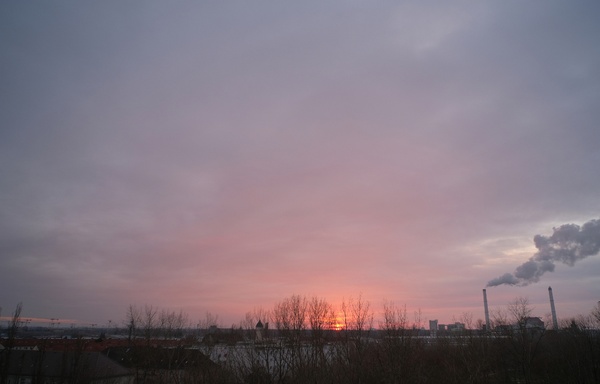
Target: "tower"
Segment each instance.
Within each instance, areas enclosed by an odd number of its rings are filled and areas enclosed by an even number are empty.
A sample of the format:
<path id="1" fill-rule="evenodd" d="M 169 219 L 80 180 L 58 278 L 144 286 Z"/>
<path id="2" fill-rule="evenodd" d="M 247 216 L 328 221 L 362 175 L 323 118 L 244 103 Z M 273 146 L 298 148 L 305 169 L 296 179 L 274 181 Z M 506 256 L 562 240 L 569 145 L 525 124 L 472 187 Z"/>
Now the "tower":
<path id="1" fill-rule="evenodd" d="M 429 325 L 430 335 L 435 337 L 437 335 L 438 327 L 438 321 L 437 319 L 435 320 L 429 320 Z"/>
<path id="2" fill-rule="evenodd" d="M 485 316 L 485 321 L 486 331 L 490 331 L 491 329 L 490 322 L 488 305 L 486 289 L 483 289 L 484 308 Z"/>
<path id="3" fill-rule="evenodd" d="M 553 325 L 553 330 L 558 330 L 558 323 L 557 318 L 554 301 L 552 289 L 551 287 L 548 287 L 549 297 L 551 308 L 551 313 Z"/>
<path id="4" fill-rule="evenodd" d="M 263 327 L 264 329 L 263 323 L 259 320 L 255 327 L 256 333 L 256 342 L 262 342 L 263 336 Z"/>

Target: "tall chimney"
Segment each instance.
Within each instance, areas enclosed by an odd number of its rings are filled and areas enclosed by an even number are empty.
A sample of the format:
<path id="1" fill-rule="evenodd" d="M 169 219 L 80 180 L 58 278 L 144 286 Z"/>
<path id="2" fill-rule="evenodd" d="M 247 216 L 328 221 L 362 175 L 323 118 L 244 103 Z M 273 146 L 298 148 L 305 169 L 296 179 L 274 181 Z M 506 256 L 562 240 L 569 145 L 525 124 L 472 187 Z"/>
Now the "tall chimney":
<path id="1" fill-rule="evenodd" d="M 486 289 L 483 289 L 484 309 L 485 313 L 486 331 L 491 331 L 491 328 L 489 314 L 488 306 Z"/>
<path id="2" fill-rule="evenodd" d="M 553 328 L 554 330 L 558 330 L 558 324 L 555 307 L 552 289 L 550 286 L 548 289 L 550 302 L 551 308 L 551 317 L 552 315 Z"/>

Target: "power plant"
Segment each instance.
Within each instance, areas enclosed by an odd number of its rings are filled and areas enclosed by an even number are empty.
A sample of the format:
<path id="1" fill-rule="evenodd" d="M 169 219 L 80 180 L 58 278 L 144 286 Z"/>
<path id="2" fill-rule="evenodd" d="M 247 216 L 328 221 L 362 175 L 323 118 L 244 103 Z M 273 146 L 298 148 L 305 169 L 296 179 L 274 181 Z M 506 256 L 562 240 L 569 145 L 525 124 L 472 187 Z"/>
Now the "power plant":
<path id="1" fill-rule="evenodd" d="M 553 330 L 559 330 L 554 300 L 552 288 L 548 287 L 549 298 L 551 310 L 552 324 Z M 486 289 L 483 289 L 483 299 L 485 318 L 485 327 L 486 331 L 491 331 L 491 325 L 490 321 L 488 304 L 487 295 Z M 600 306 L 600 301 L 599 304 Z"/>

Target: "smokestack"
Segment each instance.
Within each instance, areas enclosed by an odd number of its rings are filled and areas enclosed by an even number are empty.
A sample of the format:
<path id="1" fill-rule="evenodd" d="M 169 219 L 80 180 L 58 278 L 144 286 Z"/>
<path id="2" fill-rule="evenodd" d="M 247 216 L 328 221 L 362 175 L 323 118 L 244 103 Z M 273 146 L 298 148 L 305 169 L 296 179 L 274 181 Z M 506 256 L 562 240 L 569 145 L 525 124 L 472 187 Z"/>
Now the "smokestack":
<path id="1" fill-rule="evenodd" d="M 553 325 L 553 329 L 556 330 L 558 330 L 558 325 L 555 307 L 552 289 L 550 286 L 548 289 L 550 302 L 551 308 L 551 313 Z"/>
<path id="2" fill-rule="evenodd" d="M 484 309 L 485 313 L 486 331 L 490 331 L 491 329 L 490 323 L 488 306 L 486 289 L 483 289 Z"/>

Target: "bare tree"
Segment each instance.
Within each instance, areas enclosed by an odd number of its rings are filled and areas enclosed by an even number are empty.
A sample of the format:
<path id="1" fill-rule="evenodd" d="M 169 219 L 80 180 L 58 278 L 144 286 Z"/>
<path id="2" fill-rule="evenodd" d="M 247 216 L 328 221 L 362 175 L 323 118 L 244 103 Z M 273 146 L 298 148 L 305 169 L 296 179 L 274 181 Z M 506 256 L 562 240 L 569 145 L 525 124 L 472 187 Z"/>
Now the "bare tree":
<path id="1" fill-rule="evenodd" d="M 344 381 L 349 381 L 362 382 L 366 380 L 371 370 L 372 365 L 367 364 L 368 337 L 373 327 L 374 317 L 371 307 L 370 302 L 365 300 L 360 294 L 356 299 L 351 297 L 347 300 L 343 300 L 341 307 L 341 315 L 344 328 L 341 333 L 344 339 L 341 345 L 338 346 L 338 357 L 347 368 L 340 379 Z"/>
<path id="2" fill-rule="evenodd" d="M 374 320 L 374 315 L 371 309 L 370 302 L 363 299 L 361 294 L 355 299 L 351 297 L 346 301 L 345 299 L 341 304 L 342 322 L 343 320 L 345 330 L 350 331 L 351 334 L 359 338 L 372 329 Z"/>
<path id="3" fill-rule="evenodd" d="M 198 328 L 203 330 L 207 330 L 212 327 L 216 327 L 218 328 L 222 326 L 221 322 L 218 315 L 214 315 L 210 312 L 207 311 L 204 318 L 199 320 L 198 323 Z"/>
<path id="4" fill-rule="evenodd" d="M 302 338 L 307 326 L 306 322 L 307 318 L 308 303 L 305 297 L 298 295 L 293 295 L 275 304 L 273 311 L 273 317 L 278 331 L 284 342 L 285 347 L 280 349 L 278 380 L 283 380 L 286 375 L 299 375 L 304 371 L 307 358 L 302 348 Z"/>
<path id="5" fill-rule="evenodd" d="M 517 379 L 526 383 L 532 382 L 533 378 L 533 373 L 532 368 L 534 364 L 534 360 L 538 357 L 540 342 L 544 333 L 543 329 L 530 327 L 528 326 L 533 309 L 527 298 L 521 297 L 517 297 L 507 305 L 507 313 L 512 323 L 509 327 L 504 328 L 507 338 L 503 339 L 505 346 L 503 356 L 507 374 L 508 376 L 512 372 L 518 375 Z"/>
<path id="6" fill-rule="evenodd" d="M 509 326 L 509 321 L 507 311 L 503 309 L 497 309 L 492 311 L 491 315 L 491 319 L 490 330 L 495 329 L 504 328 Z"/>
<path id="7" fill-rule="evenodd" d="M 157 323 L 159 332 L 162 333 L 163 338 L 167 339 L 175 337 L 179 338 L 183 336 L 183 329 L 190 324 L 189 322 L 187 314 L 180 310 L 178 313 L 174 311 L 165 310 L 161 310 L 159 314 Z"/>
<path id="8" fill-rule="evenodd" d="M 422 329 L 423 319 L 421 308 L 418 308 L 418 309 L 414 311 L 414 318 L 413 329 Z"/>
<path id="9" fill-rule="evenodd" d="M 11 358 L 12 350 L 14 347 L 14 341 L 21 323 L 22 302 L 19 302 L 16 307 L 12 317 L 8 325 L 7 334 L 7 339 L 6 343 L 5 350 L 0 356 L 0 383 L 3 384 L 7 382 L 8 374 L 7 369 Z"/>
<path id="10" fill-rule="evenodd" d="M 276 305 L 279 319 L 277 322 L 274 312 L 259 307 L 247 312 L 239 324 L 239 329 L 245 332 L 246 341 L 254 340 L 254 343 L 247 344 L 242 348 L 233 348 L 229 353 L 231 365 L 234 369 L 239 382 L 249 382 L 266 383 L 273 382 L 273 377 L 277 377 L 279 382 L 291 372 L 292 356 L 289 345 L 282 346 L 279 340 L 271 337 L 270 322 L 276 323 L 278 329 L 283 329 L 284 322 L 288 330 L 292 327 L 291 315 L 285 312 L 289 307 L 286 300 Z M 262 327 L 257 329 L 259 322 Z"/>
<path id="11" fill-rule="evenodd" d="M 592 318 L 596 328 L 599 329 L 600 329 L 600 300 L 591 312 L 591 318 Z"/>
<path id="12" fill-rule="evenodd" d="M 311 345 L 310 360 L 311 368 L 310 372 L 316 377 L 324 378 L 327 374 L 328 362 L 328 357 L 325 349 L 328 334 L 331 330 L 331 325 L 336 323 L 335 312 L 332 305 L 324 299 L 315 296 L 311 298 L 308 307 L 308 320 L 311 330 Z"/>
<path id="13" fill-rule="evenodd" d="M 137 307 L 133 305 L 129 305 L 127 311 L 125 324 L 128 330 L 128 338 L 130 342 L 135 338 L 137 330 L 140 325 L 141 321 L 141 312 Z"/>
<path id="14" fill-rule="evenodd" d="M 273 311 L 273 315 L 277 328 L 288 341 L 297 342 L 300 340 L 302 333 L 306 328 L 307 302 L 306 298 L 298 295 L 292 295 L 291 297 L 287 298 L 276 304 Z"/>
<path id="15" fill-rule="evenodd" d="M 310 325 L 313 336 L 322 338 L 325 331 L 330 329 L 331 325 L 335 323 L 335 313 L 333 309 L 333 306 L 324 299 L 315 296 L 311 298 L 308 307 L 308 321 Z"/>
<path id="16" fill-rule="evenodd" d="M 409 328 L 408 321 L 406 305 L 402 307 L 397 307 L 395 303 L 391 301 L 385 301 L 383 305 L 384 310 L 383 315 L 383 321 L 380 325 L 381 328 L 384 329 L 389 336 L 394 336 L 399 335 L 399 333 Z"/>
<path id="17" fill-rule="evenodd" d="M 156 308 L 151 305 L 145 305 L 142 314 L 141 321 L 141 325 L 143 332 L 145 340 L 149 343 L 152 338 L 156 336 L 157 330 L 157 322 L 158 312 L 157 308 Z"/>
<path id="18" fill-rule="evenodd" d="M 458 320 L 465 325 L 465 329 L 467 330 L 471 330 L 474 328 L 473 313 L 471 312 L 463 312 Z"/>
<path id="19" fill-rule="evenodd" d="M 530 317 L 533 311 L 533 309 L 530 304 L 528 298 L 522 297 L 517 297 L 509 303 L 507 309 L 510 316 L 511 316 L 514 323 L 512 323 L 516 325 L 520 328 L 525 328 Z"/>
<path id="20" fill-rule="evenodd" d="M 7 332 L 9 342 L 13 342 L 21 323 L 22 302 L 19 302 L 16 307 L 11 320 L 10 321 L 8 329 L 8 334 Z"/>
<path id="21" fill-rule="evenodd" d="M 419 382 L 419 379 L 423 365 L 422 358 L 422 343 L 417 336 L 417 331 L 414 324 L 409 323 L 406 305 L 399 307 L 394 302 L 386 301 L 383 305 L 383 322 L 379 324 L 384 333 L 384 337 L 381 343 L 379 362 L 381 366 L 381 375 L 385 378 L 386 382 Z"/>

